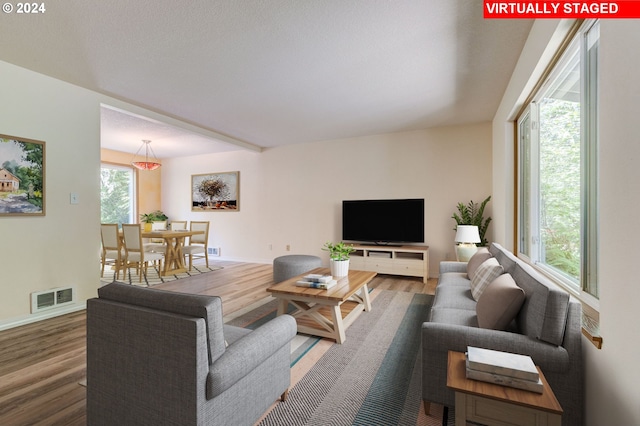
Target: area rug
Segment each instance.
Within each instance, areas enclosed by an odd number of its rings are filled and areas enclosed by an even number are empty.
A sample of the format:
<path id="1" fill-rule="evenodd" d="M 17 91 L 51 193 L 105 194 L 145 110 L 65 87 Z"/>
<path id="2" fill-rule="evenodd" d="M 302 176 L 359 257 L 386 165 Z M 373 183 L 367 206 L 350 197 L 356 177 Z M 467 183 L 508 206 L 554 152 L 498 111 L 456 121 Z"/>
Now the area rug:
<path id="1" fill-rule="evenodd" d="M 424 414 L 421 397 L 421 361 L 420 340 L 421 324 L 428 318 L 433 296 L 429 295 L 381 290 L 375 290 L 371 293 L 372 311 L 363 313 L 346 331 L 346 341 L 340 345 L 330 340 L 299 334 L 292 343 L 292 385 L 287 402 L 275 404 L 257 424 L 261 426 L 288 425 L 442 425 L 442 406 L 432 403 L 430 416 Z M 254 328 L 274 317 L 278 302 L 260 302 L 224 322 L 249 328 Z M 447 424 L 454 424 L 454 417 L 450 414 Z"/>
<path id="2" fill-rule="evenodd" d="M 141 282 L 139 277 L 135 272 L 135 268 L 131 268 L 131 275 L 128 271 L 125 278 L 122 273 L 120 273 L 117 281 L 140 286 L 148 287 L 163 283 L 169 282 L 196 275 L 222 269 L 222 267 L 207 267 L 205 262 L 203 259 L 194 262 L 193 267 L 191 270 L 184 273 L 172 275 L 162 276 L 159 273 L 157 266 L 149 265 L 146 276 L 143 273 Z M 101 279 L 101 283 L 106 284 L 113 282 L 115 279 L 115 272 L 109 265 L 105 269 L 104 275 Z"/>

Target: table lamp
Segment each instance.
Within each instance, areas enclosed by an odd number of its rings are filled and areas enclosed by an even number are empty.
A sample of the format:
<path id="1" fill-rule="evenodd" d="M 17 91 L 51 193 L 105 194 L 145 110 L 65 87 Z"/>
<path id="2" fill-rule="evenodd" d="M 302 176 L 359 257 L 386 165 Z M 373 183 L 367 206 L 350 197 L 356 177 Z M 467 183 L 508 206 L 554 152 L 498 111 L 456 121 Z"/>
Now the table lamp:
<path id="1" fill-rule="evenodd" d="M 476 243 L 481 242 L 477 226 L 469 225 L 458 225 L 456 229 L 456 234 L 455 238 L 456 246 L 456 257 L 458 261 L 467 262 L 477 251 Z"/>

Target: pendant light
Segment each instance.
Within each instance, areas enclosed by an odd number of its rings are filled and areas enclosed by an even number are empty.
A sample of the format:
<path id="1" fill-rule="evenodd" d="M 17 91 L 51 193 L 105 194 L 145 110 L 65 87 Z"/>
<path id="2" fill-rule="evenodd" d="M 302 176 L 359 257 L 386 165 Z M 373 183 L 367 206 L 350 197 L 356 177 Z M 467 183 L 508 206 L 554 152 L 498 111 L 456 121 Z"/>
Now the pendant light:
<path id="1" fill-rule="evenodd" d="M 133 166 L 140 170 L 154 170 L 158 169 L 161 165 L 158 161 L 153 151 L 150 146 L 151 140 L 142 140 L 143 143 L 134 156 L 131 163 Z M 133 161 L 144 146 L 145 148 L 145 161 Z M 149 161 L 149 152 L 150 150 L 154 160 L 156 161 Z"/>

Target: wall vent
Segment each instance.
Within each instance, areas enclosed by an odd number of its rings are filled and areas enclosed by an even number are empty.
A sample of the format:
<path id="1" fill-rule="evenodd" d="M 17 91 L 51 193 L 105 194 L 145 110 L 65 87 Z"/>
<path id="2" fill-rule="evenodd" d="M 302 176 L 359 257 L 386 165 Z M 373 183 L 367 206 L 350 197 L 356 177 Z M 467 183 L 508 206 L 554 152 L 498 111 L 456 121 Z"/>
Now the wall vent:
<path id="1" fill-rule="evenodd" d="M 208 255 L 213 256 L 221 256 L 221 248 L 219 247 L 208 247 Z"/>
<path id="2" fill-rule="evenodd" d="M 34 313 L 74 303 L 76 299 L 75 288 L 71 287 L 66 288 L 57 288 L 31 293 L 31 312 Z"/>

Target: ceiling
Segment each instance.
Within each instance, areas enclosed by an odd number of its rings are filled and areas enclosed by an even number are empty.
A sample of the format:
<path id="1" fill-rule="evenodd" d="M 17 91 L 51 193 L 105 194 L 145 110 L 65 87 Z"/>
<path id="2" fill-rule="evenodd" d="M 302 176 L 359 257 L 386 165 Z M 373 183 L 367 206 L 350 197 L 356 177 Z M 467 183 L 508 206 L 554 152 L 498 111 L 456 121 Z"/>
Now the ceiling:
<path id="1" fill-rule="evenodd" d="M 32 15 L 4 14 L 0 28 L 0 59 L 98 92 L 171 118 L 169 123 L 106 107 L 102 112 L 102 147 L 135 153 L 144 138 L 150 140 L 158 158 L 238 149 L 237 144 L 257 149 L 289 144 L 490 121 L 493 117 L 533 22 L 529 20 L 484 20 L 481 0 L 200 0 L 185 2 L 170 0 L 60 0 L 46 3 L 46 12 Z"/>

